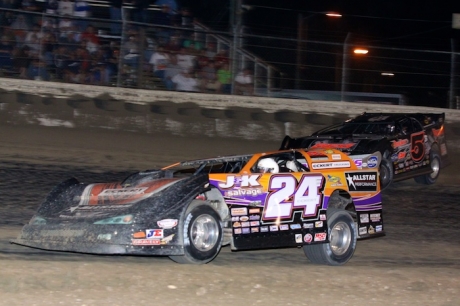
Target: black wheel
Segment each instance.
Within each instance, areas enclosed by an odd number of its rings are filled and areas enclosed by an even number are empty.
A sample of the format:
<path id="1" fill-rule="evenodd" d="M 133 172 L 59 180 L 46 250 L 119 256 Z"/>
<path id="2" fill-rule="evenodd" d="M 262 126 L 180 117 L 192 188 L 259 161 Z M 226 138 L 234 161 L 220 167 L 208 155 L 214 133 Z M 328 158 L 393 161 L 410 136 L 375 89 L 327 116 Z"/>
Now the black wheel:
<path id="1" fill-rule="evenodd" d="M 349 213 L 343 210 L 331 209 L 327 213 L 328 217 L 327 219 L 328 225 L 329 243 L 309 245 L 304 245 L 303 248 L 305 254 L 309 260 L 316 264 L 322 264 L 335 266 L 342 265 L 349 261 L 353 255 L 356 248 L 357 236 L 355 223 Z"/>
<path id="2" fill-rule="evenodd" d="M 380 164 L 379 169 L 380 188 L 383 190 L 389 186 L 392 182 L 394 177 L 394 174 L 392 162 L 387 158 L 383 158 Z"/>
<path id="3" fill-rule="evenodd" d="M 222 224 L 220 216 L 214 209 L 207 205 L 205 201 L 194 200 L 190 205 L 185 215 L 185 218 L 182 223 L 182 228 L 184 244 L 184 255 L 176 256 L 169 256 L 172 260 L 179 263 L 196 264 L 204 264 L 209 262 L 215 258 L 221 249 L 223 235 L 222 234 Z"/>
<path id="4" fill-rule="evenodd" d="M 430 154 L 430 165 L 432 172 L 429 174 L 427 174 L 420 176 L 415 177 L 414 179 L 417 183 L 422 184 L 429 185 L 434 184 L 439 176 L 440 172 L 441 164 L 441 159 L 437 151 L 433 150 L 432 150 Z"/>

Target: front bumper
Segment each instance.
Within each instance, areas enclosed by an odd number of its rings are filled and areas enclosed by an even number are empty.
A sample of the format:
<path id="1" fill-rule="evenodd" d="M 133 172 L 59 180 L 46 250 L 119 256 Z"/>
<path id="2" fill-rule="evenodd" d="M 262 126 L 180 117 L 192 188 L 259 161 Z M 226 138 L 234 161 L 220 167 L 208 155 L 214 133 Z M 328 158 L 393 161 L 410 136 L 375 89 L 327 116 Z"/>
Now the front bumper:
<path id="1" fill-rule="evenodd" d="M 45 250 L 97 254 L 141 255 L 160 255 L 158 256 L 180 255 L 184 255 L 183 246 L 173 241 L 167 241 L 167 243 L 158 243 L 158 245 L 150 245 L 148 239 L 143 239 L 145 243 L 137 246 L 133 241 L 133 227 L 130 225 L 98 225 L 88 224 L 84 226 L 68 225 L 57 224 L 59 225 L 25 225 L 17 239 L 11 241 L 11 243 Z"/>

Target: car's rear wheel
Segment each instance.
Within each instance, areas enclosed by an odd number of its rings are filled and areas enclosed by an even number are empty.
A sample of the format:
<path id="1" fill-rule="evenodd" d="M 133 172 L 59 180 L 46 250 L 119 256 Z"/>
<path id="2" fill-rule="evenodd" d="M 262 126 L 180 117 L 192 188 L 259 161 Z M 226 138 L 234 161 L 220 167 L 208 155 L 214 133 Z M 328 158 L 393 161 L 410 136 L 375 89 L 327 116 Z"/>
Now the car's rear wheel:
<path id="1" fill-rule="evenodd" d="M 184 245 L 184 255 L 174 256 L 169 256 L 172 260 L 179 263 L 196 264 L 204 264 L 209 262 L 217 256 L 221 248 L 223 235 L 222 232 L 222 224 L 221 219 L 218 213 L 204 201 L 195 200 L 191 204 L 185 215 L 185 218 L 182 223 L 182 229 Z"/>
<path id="2" fill-rule="evenodd" d="M 356 227 L 353 219 L 347 211 L 335 209 L 329 209 L 327 215 L 329 243 L 316 244 L 303 246 L 304 253 L 311 262 L 318 264 L 322 264 L 335 266 L 342 265 L 349 261 L 353 255 L 356 248 L 357 236 Z"/>
<path id="3" fill-rule="evenodd" d="M 387 158 L 383 158 L 380 164 L 379 169 L 380 188 L 383 190 L 389 186 L 392 182 L 394 177 L 394 174 L 392 162 Z"/>
<path id="4" fill-rule="evenodd" d="M 429 185 L 434 184 L 439 176 L 441 167 L 441 159 L 437 150 L 437 147 L 433 147 L 430 153 L 430 166 L 432 171 L 431 173 L 420 176 L 415 177 L 414 179 L 417 183 L 422 184 Z"/>

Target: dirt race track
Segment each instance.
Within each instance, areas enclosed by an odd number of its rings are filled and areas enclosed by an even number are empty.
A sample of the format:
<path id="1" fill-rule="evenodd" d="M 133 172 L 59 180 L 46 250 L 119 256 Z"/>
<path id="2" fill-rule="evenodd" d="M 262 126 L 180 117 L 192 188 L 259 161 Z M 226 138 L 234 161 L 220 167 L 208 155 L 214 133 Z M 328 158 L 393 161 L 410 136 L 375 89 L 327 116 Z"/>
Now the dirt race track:
<path id="1" fill-rule="evenodd" d="M 155 168 L 179 160 L 276 149 L 280 143 L 207 138 L 186 138 L 95 130 L 85 130 L 28 126 L 0 126 L 0 246 L 0 305 L 284 305 L 460 305 L 460 187 L 460 164 L 455 162 L 443 171 L 437 184 L 430 186 L 417 185 L 411 180 L 399 183 L 384 191 L 384 205 L 385 237 L 360 241 L 354 256 L 345 266 L 337 267 L 311 265 L 301 249 L 287 249 L 234 252 L 225 247 L 214 261 L 203 266 L 181 265 L 161 257 L 101 256 L 41 251 L 11 244 L 8 241 L 18 235 L 22 225 L 30 219 L 40 202 L 53 186 L 72 175 L 83 181 L 97 181 L 123 178 L 130 171 Z"/>

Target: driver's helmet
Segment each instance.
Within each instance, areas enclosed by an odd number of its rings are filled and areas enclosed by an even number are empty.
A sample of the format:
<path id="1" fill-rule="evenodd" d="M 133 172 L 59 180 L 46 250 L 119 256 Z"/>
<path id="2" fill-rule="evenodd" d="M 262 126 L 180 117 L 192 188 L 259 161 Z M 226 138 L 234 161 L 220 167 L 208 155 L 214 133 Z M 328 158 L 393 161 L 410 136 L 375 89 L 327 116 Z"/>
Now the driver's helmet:
<path id="1" fill-rule="evenodd" d="M 392 134 L 393 134 L 395 130 L 395 126 L 390 124 L 388 124 L 386 128 L 386 133 L 391 135 Z"/>
<path id="2" fill-rule="evenodd" d="M 257 165 L 257 171 L 260 173 L 278 173 L 279 171 L 279 167 L 278 165 L 273 158 L 264 158 L 260 160 Z"/>

